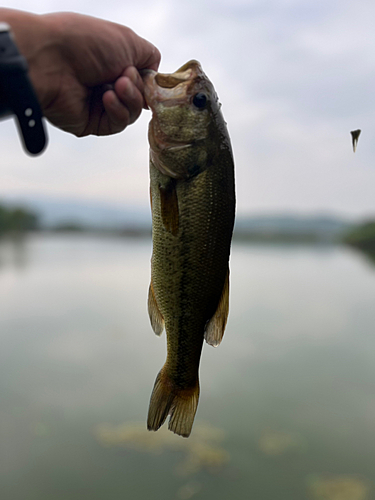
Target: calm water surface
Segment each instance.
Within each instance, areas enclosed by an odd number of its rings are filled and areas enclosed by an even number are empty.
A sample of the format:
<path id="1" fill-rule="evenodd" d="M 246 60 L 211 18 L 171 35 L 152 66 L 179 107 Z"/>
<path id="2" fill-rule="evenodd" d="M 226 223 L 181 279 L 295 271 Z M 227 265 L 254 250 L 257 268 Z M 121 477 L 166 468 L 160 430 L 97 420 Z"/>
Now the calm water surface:
<path id="1" fill-rule="evenodd" d="M 216 350 L 205 344 L 200 368 L 201 396 L 192 436 L 185 440 L 163 429 L 153 434 L 144 430 L 149 399 L 154 380 L 165 359 L 165 334 L 159 339 L 151 332 L 146 307 L 152 243 L 147 240 L 105 239 L 83 236 L 38 236 L 19 244 L 0 242 L 0 497 L 5 500 L 62 500 L 101 499 L 205 500 L 250 499 L 259 500 L 370 500 L 375 498 L 375 270 L 361 255 L 339 247 L 233 246 L 231 262 L 231 294 L 230 315 L 223 343 Z"/>

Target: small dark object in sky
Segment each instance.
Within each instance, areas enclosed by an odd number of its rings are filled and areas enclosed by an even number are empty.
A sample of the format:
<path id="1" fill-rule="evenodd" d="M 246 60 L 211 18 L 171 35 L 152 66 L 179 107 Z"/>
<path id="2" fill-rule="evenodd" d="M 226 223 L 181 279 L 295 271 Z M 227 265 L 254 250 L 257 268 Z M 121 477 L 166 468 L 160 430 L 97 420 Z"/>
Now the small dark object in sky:
<path id="1" fill-rule="evenodd" d="M 361 133 L 361 130 L 359 129 L 355 130 L 350 132 L 352 136 L 353 151 L 355 152 L 356 150 L 357 145 L 360 133 Z"/>

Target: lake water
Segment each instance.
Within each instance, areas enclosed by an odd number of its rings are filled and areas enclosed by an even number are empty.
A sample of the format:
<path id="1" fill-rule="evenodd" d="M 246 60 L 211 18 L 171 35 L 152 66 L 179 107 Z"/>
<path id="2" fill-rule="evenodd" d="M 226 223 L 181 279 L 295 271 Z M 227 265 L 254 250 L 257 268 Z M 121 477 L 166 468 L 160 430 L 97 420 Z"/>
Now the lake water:
<path id="1" fill-rule="evenodd" d="M 222 343 L 217 349 L 204 345 L 200 372 L 201 396 L 191 438 L 183 439 L 163 429 L 154 434 L 144 430 L 152 383 L 165 360 L 165 335 L 157 339 L 149 324 L 146 305 L 150 268 L 151 241 L 55 235 L 47 237 L 34 236 L 21 243 L 0 242 L 0 497 L 5 500 L 134 500 L 228 500 L 369 500 L 375 498 L 375 267 L 361 255 L 342 247 L 233 245 L 231 261 L 231 297 L 229 323 Z"/>

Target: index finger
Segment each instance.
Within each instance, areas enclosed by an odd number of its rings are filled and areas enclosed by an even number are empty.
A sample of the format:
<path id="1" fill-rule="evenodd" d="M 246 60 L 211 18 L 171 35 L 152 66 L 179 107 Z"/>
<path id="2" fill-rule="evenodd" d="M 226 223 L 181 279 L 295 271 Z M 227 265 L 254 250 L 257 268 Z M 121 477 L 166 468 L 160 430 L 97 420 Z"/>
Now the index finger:
<path id="1" fill-rule="evenodd" d="M 133 31 L 133 33 L 136 38 L 135 43 L 132 44 L 133 54 L 133 64 L 138 70 L 145 69 L 152 69 L 157 71 L 160 63 L 161 57 L 160 51 L 150 42 L 143 38 L 137 35 Z"/>

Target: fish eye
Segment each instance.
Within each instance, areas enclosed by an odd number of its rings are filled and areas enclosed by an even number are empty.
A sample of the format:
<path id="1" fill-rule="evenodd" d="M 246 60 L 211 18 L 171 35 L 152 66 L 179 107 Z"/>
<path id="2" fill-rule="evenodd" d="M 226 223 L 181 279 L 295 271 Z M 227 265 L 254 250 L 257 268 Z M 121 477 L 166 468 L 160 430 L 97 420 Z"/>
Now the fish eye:
<path id="1" fill-rule="evenodd" d="M 207 97 L 206 94 L 202 93 L 197 93 L 194 97 L 192 103 L 193 101 L 194 106 L 198 108 L 199 109 L 203 109 L 206 105 L 207 101 Z"/>

